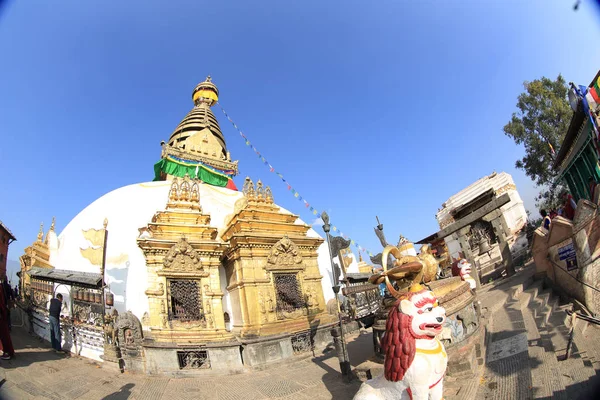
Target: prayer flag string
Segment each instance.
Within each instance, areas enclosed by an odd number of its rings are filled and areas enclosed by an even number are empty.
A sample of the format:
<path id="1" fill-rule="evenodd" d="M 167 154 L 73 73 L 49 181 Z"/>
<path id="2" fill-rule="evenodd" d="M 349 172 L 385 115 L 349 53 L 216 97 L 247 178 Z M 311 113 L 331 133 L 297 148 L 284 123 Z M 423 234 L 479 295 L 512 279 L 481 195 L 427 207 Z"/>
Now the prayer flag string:
<path id="1" fill-rule="evenodd" d="M 305 199 L 292 186 L 284 177 L 284 176 L 273 167 L 250 141 L 233 120 L 229 116 L 221 104 L 218 101 L 217 103 L 225 116 L 228 120 L 238 132 L 247 146 L 251 148 L 264 165 L 269 168 L 269 171 L 276 174 L 282 181 L 287 186 L 287 190 L 291 192 L 292 195 L 304 204 L 305 208 L 308 208 L 313 215 L 320 219 L 321 217 L 321 213 Z M 342 232 L 336 226 L 332 225 L 332 231 L 337 232 L 345 239 L 351 241 L 351 245 L 355 246 L 360 251 L 366 252 L 370 257 L 374 256 L 369 250 L 360 245 L 355 241 L 347 236 Z"/>

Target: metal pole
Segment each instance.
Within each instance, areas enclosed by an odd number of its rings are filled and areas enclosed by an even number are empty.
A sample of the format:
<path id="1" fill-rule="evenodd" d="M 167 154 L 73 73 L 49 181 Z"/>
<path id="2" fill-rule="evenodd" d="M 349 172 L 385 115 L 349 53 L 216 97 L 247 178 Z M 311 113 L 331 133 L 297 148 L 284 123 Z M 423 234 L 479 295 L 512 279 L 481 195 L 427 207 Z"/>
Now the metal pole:
<path id="1" fill-rule="evenodd" d="M 339 281 L 339 277 L 336 272 L 333 261 L 333 257 L 334 257 L 331 246 L 331 238 L 330 233 L 329 217 L 327 213 L 323 211 L 321 217 L 324 222 L 323 229 L 325 231 L 327 240 L 334 281 L 333 289 L 336 301 L 338 315 L 339 325 L 332 329 L 332 335 L 338 356 L 340 367 L 340 371 L 348 383 L 351 379 L 351 367 L 344 334 L 343 324 L 343 320 L 341 312 L 339 294 L 340 288 Z"/>
<path id="2" fill-rule="evenodd" d="M 101 270 L 101 291 L 102 313 L 102 327 L 104 330 L 105 322 L 105 306 L 106 308 L 105 299 L 105 278 L 104 280 L 105 270 L 106 258 L 107 246 L 106 248 L 108 234 L 107 227 L 108 221 L 106 218 L 104 221 L 104 237 L 103 252 L 103 256 Z"/>

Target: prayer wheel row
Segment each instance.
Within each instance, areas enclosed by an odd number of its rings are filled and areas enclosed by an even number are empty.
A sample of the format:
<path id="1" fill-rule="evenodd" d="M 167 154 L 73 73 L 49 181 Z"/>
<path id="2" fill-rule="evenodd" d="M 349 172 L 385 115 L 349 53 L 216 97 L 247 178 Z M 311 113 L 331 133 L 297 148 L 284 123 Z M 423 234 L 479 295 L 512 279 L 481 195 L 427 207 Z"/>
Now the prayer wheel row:
<path id="1" fill-rule="evenodd" d="M 73 297 L 75 300 L 79 300 L 89 302 L 96 303 L 100 304 L 102 301 L 102 297 L 101 293 L 93 292 L 88 290 L 84 290 L 77 289 L 73 290 Z"/>
<path id="2" fill-rule="evenodd" d="M 73 299 L 83 301 L 101 304 L 102 300 L 102 294 L 97 292 L 93 292 L 88 290 L 78 289 L 73 289 Z M 107 306 L 114 306 L 114 295 L 110 292 L 106 294 L 105 302 Z"/>
<path id="3" fill-rule="evenodd" d="M 52 294 L 54 288 L 53 284 L 44 282 L 34 281 L 31 284 L 32 288 L 37 291 Z"/>

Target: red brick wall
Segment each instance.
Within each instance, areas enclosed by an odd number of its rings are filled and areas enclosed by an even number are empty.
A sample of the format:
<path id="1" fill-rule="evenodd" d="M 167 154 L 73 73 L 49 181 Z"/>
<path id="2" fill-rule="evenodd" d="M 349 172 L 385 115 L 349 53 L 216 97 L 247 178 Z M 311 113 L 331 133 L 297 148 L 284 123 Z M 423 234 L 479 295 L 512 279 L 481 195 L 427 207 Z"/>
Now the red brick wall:
<path id="1" fill-rule="evenodd" d="M 7 265 L 8 249 L 10 237 L 8 233 L 0 226 L 0 276 L 3 277 L 6 273 Z"/>

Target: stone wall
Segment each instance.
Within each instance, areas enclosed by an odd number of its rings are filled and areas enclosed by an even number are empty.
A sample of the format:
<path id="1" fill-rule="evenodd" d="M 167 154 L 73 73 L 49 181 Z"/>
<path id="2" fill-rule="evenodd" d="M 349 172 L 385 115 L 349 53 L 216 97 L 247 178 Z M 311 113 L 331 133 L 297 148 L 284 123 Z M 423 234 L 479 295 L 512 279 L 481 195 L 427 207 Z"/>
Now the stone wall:
<path id="1" fill-rule="evenodd" d="M 553 220 L 549 231 L 539 227 L 535 232 L 532 247 L 537 274 L 547 276 L 558 290 L 566 295 L 579 301 L 594 314 L 600 314 L 600 292 L 594 288 L 600 288 L 600 217 L 597 205 L 583 199 L 578 204 L 574 220 L 570 221 L 561 217 L 557 217 Z"/>

